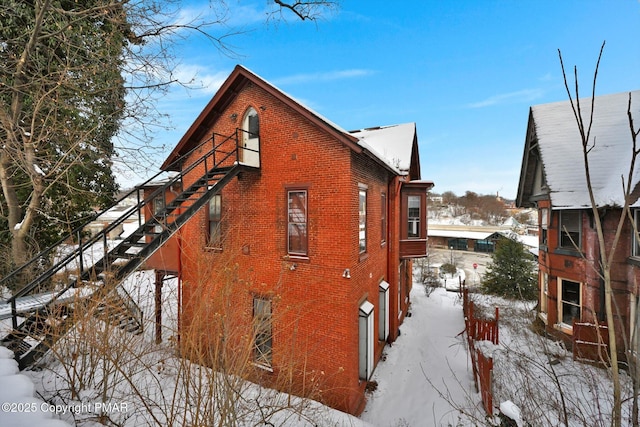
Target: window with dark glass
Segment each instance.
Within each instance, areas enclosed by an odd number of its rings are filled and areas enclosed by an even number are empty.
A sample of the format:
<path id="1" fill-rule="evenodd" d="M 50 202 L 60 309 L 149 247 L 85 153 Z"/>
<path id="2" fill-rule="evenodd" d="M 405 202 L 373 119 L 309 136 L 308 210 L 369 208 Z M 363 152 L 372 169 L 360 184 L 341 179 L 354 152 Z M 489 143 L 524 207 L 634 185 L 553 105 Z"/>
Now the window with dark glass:
<path id="1" fill-rule="evenodd" d="M 417 195 L 407 195 L 408 211 L 408 238 L 420 238 L 420 218 L 421 214 L 420 209 L 421 201 L 421 197 Z"/>
<path id="2" fill-rule="evenodd" d="M 163 229 L 161 223 L 165 221 L 165 217 L 159 214 L 164 210 L 166 205 L 165 201 L 164 194 L 160 194 L 154 198 L 152 206 L 153 210 L 153 215 L 157 220 L 160 223 L 154 226 L 154 232 L 161 233 Z"/>
<path id="3" fill-rule="evenodd" d="M 304 256 L 308 255 L 308 238 L 307 215 L 307 190 L 292 190 L 288 192 L 288 232 L 287 243 L 288 253 L 294 255 L 300 255 Z"/>
<path id="4" fill-rule="evenodd" d="M 368 380 L 372 375 L 374 363 L 373 359 L 374 355 L 374 305 L 365 300 L 359 307 L 358 334 L 358 345 L 359 367 L 359 378 L 362 380 Z"/>
<path id="5" fill-rule="evenodd" d="M 272 311 L 271 302 L 268 298 L 254 297 L 253 302 L 254 339 L 254 355 L 256 363 L 263 366 L 271 367 L 272 361 L 272 345 L 273 341 L 272 330 Z"/>
<path id="6" fill-rule="evenodd" d="M 569 210 L 565 211 L 560 211 L 559 231 L 560 239 L 560 246 L 564 248 L 579 249 L 581 246 L 581 212 L 577 210 Z"/>
<path id="7" fill-rule="evenodd" d="M 385 193 L 382 193 L 381 196 L 381 243 L 385 243 L 387 238 L 387 198 Z"/>
<path id="8" fill-rule="evenodd" d="M 561 290 L 561 296 L 562 296 L 560 317 L 562 322 L 567 325 L 573 325 L 573 319 L 579 320 L 581 316 L 580 293 L 580 283 L 567 280 L 560 280 L 562 289 Z"/>
<path id="9" fill-rule="evenodd" d="M 157 196 L 153 199 L 153 211 L 154 215 L 156 215 L 160 213 L 165 207 L 165 200 L 162 194 Z"/>
<path id="10" fill-rule="evenodd" d="M 221 208 L 221 194 L 215 194 L 208 203 L 208 246 L 214 248 L 221 248 L 222 244 L 221 231 L 222 209 Z"/>
<path id="11" fill-rule="evenodd" d="M 253 139 L 259 137 L 259 119 L 257 114 L 254 109 L 247 115 L 247 122 L 248 138 Z"/>
<path id="12" fill-rule="evenodd" d="M 367 232 L 366 228 L 367 216 L 367 193 L 366 189 L 360 189 L 359 192 L 359 252 L 362 253 L 366 252 L 367 246 Z"/>

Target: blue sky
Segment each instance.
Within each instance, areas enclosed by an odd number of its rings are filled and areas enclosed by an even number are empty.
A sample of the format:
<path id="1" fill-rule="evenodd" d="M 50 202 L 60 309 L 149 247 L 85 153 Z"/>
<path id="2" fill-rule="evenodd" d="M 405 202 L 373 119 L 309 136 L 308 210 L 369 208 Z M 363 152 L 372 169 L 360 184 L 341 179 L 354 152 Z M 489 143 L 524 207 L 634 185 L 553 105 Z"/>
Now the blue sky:
<path id="1" fill-rule="evenodd" d="M 243 33 L 226 39 L 236 55 L 225 56 L 201 36 L 189 35 L 176 52 L 181 62 L 178 72 L 185 78 L 193 77 L 205 88 L 198 90 L 176 89 L 158 105 L 161 112 L 169 115 L 174 130 L 159 134 L 157 141 L 173 147 L 236 64 L 245 66 L 345 129 L 351 129 L 410 122 L 417 124 L 423 178 L 436 182 L 435 192 L 453 191 L 460 196 L 468 190 L 483 194 L 496 194 L 512 199 L 516 195 L 529 109 L 533 105 L 567 99 L 558 58 L 559 48 L 573 80 L 573 65 L 577 66 L 583 95 L 589 95 L 600 45 L 607 40 L 598 76 L 597 95 L 640 89 L 640 0 L 630 0 L 406 1 L 402 2 L 343 0 L 340 9 L 316 23 L 300 22 L 289 16 L 287 22 L 265 24 L 266 0 L 248 1 L 229 0 L 228 27 L 218 29 L 220 34 L 241 29 Z M 183 13 L 192 15 L 210 13 L 209 1 L 191 1 Z"/>

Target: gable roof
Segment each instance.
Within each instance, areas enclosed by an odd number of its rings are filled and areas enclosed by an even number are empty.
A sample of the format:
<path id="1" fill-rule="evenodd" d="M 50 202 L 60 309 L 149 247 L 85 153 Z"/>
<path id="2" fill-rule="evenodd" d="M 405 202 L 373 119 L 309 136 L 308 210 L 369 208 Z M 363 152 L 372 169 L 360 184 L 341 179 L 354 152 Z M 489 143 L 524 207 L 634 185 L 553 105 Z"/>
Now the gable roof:
<path id="1" fill-rule="evenodd" d="M 535 185 L 536 168 L 542 168 L 542 179 L 547 186 L 541 188 L 550 199 L 552 207 L 557 209 L 586 208 L 591 206 L 588 193 L 583 159 L 581 139 L 570 101 L 531 106 L 517 201 L 519 206 L 528 206 L 530 196 L 536 196 L 532 190 Z M 589 138 L 590 150 L 588 156 L 591 179 L 597 206 L 622 206 L 624 202 L 621 177 L 626 180 L 629 172 L 632 150 L 632 141 L 627 112 L 630 95 L 632 99 L 632 113 L 634 118 L 640 119 L 640 90 L 595 97 L 593 122 Z M 591 98 L 581 98 L 580 103 L 583 118 L 587 126 L 591 110 Z M 640 180 L 640 166 L 636 165 L 631 183 L 634 188 Z"/>
<path id="2" fill-rule="evenodd" d="M 186 132 L 161 166 L 162 170 L 178 170 L 180 166 L 175 163 L 178 158 L 195 147 L 243 87 L 249 83 L 256 85 L 289 107 L 357 153 L 364 153 L 394 174 L 403 175 L 407 173 L 402 167 L 406 164 L 410 166 L 413 161 L 413 169 L 417 169 L 417 177 L 412 175 L 412 179 L 419 179 L 419 162 L 417 146 L 417 136 L 414 123 L 402 125 L 373 128 L 368 129 L 361 135 L 361 131 L 349 132 L 304 105 L 243 66 L 237 65 L 213 97 Z M 403 152 L 400 164 L 396 165 L 396 151 Z M 385 146 L 393 147 L 392 156 L 387 158 Z M 415 151 L 415 157 L 411 154 Z M 373 141 L 373 145 L 368 144 Z"/>
<path id="3" fill-rule="evenodd" d="M 359 140 L 359 145 L 367 149 L 397 169 L 403 174 L 409 174 L 412 180 L 420 180 L 419 159 L 417 140 L 416 124 L 412 122 L 403 124 L 370 128 L 359 130 L 350 131 L 350 134 L 356 136 Z"/>

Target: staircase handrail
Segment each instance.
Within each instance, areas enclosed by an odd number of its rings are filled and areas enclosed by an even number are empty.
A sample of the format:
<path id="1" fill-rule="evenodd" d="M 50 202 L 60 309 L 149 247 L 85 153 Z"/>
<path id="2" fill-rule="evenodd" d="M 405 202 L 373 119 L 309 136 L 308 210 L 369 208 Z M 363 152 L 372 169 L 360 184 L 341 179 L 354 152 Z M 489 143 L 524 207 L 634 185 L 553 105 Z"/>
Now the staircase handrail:
<path id="1" fill-rule="evenodd" d="M 43 281 L 51 277 L 90 247 L 100 240 L 106 240 L 106 235 L 133 214 L 140 212 L 140 209 L 160 195 L 169 187 L 180 181 L 185 173 L 189 172 L 206 161 L 207 157 L 215 153 L 220 146 L 232 138 L 237 139 L 237 129 L 235 134 L 227 136 L 216 133 L 212 134 L 211 142 L 213 143 L 211 150 L 205 153 L 196 161 L 191 164 L 179 174 L 170 179 L 137 204 L 106 226 L 98 233 L 79 245 L 77 248 L 11 296 L 5 302 L 13 304 L 17 298 L 27 295 Z M 6 276 L 0 279 L 0 286 L 13 278 L 27 267 L 47 256 L 55 249 L 70 238 L 80 235 L 86 226 L 134 193 L 139 191 L 167 171 L 162 170 L 153 176 L 135 187 L 111 205 L 97 214 L 92 215 L 91 219 L 76 228 L 18 268 L 14 270 Z M 188 156 L 210 142 L 206 140 L 178 158 L 168 166 L 167 170 L 174 166 L 179 166 Z M 224 153 L 223 158 L 215 162 L 212 169 L 221 164 L 235 154 L 237 155 L 238 148 L 237 143 L 235 149 Z M 216 145 L 215 136 L 222 136 L 223 140 Z M 56 295 L 59 296 L 72 286 L 68 286 Z M 163 211 L 167 210 L 170 206 L 165 206 Z"/>

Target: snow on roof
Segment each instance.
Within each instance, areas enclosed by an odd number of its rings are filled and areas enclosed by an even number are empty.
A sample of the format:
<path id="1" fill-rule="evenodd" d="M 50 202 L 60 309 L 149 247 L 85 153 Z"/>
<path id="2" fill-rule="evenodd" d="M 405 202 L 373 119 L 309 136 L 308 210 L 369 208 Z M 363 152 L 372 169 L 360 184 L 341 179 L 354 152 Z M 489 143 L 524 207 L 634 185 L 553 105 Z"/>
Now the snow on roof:
<path id="1" fill-rule="evenodd" d="M 428 229 L 428 237 L 441 237 L 458 238 L 479 240 L 483 240 L 485 239 L 494 233 L 494 231 L 475 231 L 459 230 L 453 231 L 449 229 L 434 229 L 430 227 Z"/>
<path id="2" fill-rule="evenodd" d="M 396 125 L 368 128 L 360 130 L 351 131 L 350 134 L 357 137 L 361 146 L 371 152 L 402 173 L 406 174 L 410 167 L 413 144 L 416 132 L 416 127 L 415 123 L 405 123 Z"/>
<path id="3" fill-rule="evenodd" d="M 531 108 L 534 125 L 552 205 L 556 208 L 582 208 L 591 206 L 587 189 L 580 134 L 569 100 L 555 103 L 536 105 Z M 593 122 L 589 139 L 590 150 L 588 155 L 595 199 L 598 206 L 622 206 L 624 202 L 621 175 L 626 180 L 629 172 L 632 148 L 632 142 L 627 113 L 629 95 L 632 95 L 632 112 L 636 121 L 640 120 L 640 90 L 595 97 Z M 587 126 L 591 110 L 591 98 L 584 98 L 579 100 L 583 118 Z M 640 169 L 636 164 L 632 185 L 636 185 L 640 176 Z"/>

